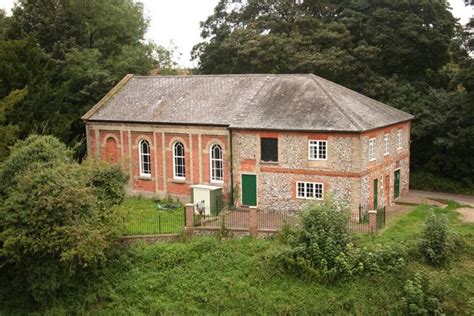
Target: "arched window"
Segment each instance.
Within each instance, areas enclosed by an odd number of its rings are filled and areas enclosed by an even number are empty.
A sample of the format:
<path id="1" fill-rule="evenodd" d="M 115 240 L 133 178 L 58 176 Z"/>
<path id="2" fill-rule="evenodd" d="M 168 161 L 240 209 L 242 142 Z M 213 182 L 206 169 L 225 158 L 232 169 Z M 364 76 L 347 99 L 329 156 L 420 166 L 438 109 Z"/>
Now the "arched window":
<path id="1" fill-rule="evenodd" d="M 210 176 L 211 182 L 223 182 L 223 155 L 222 148 L 219 144 L 215 144 L 210 146 Z"/>
<path id="2" fill-rule="evenodd" d="M 185 179 L 186 175 L 185 174 L 185 152 L 184 145 L 180 142 L 176 142 L 173 147 L 173 162 L 174 178 L 180 180 L 181 180 Z"/>
<path id="3" fill-rule="evenodd" d="M 149 177 L 151 176 L 151 155 L 150 146 L 149 142 L 145 140 L 141 140 L 139 144 L 139 158 L 140 176 Z"/>

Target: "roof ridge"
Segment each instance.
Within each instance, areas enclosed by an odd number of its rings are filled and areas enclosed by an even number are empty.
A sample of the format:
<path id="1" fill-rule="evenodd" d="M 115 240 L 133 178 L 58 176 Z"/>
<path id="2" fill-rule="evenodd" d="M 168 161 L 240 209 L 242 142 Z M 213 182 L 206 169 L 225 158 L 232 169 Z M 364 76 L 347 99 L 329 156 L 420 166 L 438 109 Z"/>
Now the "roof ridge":
<path id="1" fill-rule="evenodd" d="M 256 74 L 202 74 L 192 75 L 194 74 L 188 75 L 134 75 L 134 78 L 138 79 L 157 78 L 198 78 L 221 77 L 273 77 L 296 76 L 307 76 L 308 74 L 301 73 L 293 74 L 269 74 L 260 73 Z"/>
<path id="2" fill-rule="evenodd" d="M 133 74 L 127 74 L 97 103 L 87 112 L 80 118 L 83 120 L 87 120 L 92 116 L 103 106 L 134 76 Z"/>
<path id="3" fill-rule="evenodd" d="M 330 99 L 343 115 L 352 123 L 353 123 L 356 128 L 363 131 L 363 127 L 346 112 L 345 110 L 333 97 L 323 86 L 317 79 L 319 77 L 313 74 L 308 75 L 312 78 L 312 79 L 320 88 Z"/>

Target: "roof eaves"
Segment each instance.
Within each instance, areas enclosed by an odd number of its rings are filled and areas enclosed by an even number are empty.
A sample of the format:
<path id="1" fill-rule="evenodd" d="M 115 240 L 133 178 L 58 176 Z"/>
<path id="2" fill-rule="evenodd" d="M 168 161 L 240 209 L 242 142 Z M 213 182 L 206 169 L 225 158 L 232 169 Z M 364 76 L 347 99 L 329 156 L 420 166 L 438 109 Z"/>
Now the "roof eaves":
<path id="1" fill-rule="evenodd" d="M 80 118 L 85 121 L 86 121 L 90 119 L 97 111 L 105 105 L 106 105 L 109 100 L 118 92 L 122 89 L 122 87 L 135 75 L 131 74 L 128 74 L 118 82 L 104 97 L 85 114 Z"/>

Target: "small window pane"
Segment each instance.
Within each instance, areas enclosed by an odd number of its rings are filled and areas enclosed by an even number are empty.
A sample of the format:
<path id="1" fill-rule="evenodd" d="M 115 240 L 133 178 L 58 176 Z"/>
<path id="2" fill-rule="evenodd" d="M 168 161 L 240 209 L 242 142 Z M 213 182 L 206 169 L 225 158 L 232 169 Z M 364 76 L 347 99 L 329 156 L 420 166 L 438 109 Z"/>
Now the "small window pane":
<path id="1" fill-rule="evenodd" d="M 313 198 L 314 196 L 314 184 L 312 183 L 306 183 L 306 197 L 309 198 Z"/>
<path id="2" fill-rule="evenodd" d="M 326 159 L 326 142 L 324 141 L 320 141 L 319 144 L 319 155 L 318 159 Z"/>
<path id="3" fill-rule="evenodd" d="M 322 184 L 315 184 L 315 198 L 318 199 L 322 199 L 323 197 L 323 188 Z"/>
<path id="4" fill-rule="evenodd" d="M 305 198 L 305 184 L 301 182 L 298 182 L 298 197 L 303 198 Z"/>

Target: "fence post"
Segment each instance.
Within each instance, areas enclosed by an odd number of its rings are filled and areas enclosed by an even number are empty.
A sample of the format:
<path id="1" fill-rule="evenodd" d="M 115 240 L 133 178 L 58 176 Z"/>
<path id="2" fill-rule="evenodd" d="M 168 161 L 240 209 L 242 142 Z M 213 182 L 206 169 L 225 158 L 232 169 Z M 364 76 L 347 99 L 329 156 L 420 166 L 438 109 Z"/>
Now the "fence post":
<path id="1" fill-rule="evenodd" d="M 258 236 L 258 228 L 257 213 L 257 209 L 255 208 L 251 208 L 249 212 L 249 231 L 251 236 L 257 238 Z"/>
<path id="2" fill-rule="evenodd" d="M 159 215 L 158 218 L 158 229 L 160 235 L 161 233 L 161 215 Z"/>
<path id="3" fill-rule="evenodd" d="M 377 231 L 377 210 L 369 210 L 368 213 L 368 224 L 369 232 L 374 233 Z"/>
<path id="4" fill-rule="evenodd" d="M 186 232 L 190 235 L 192 235 L 194 231 L 194 204 L 191 203 L 187 203 L 185 206 L 185 228 Z"/>

